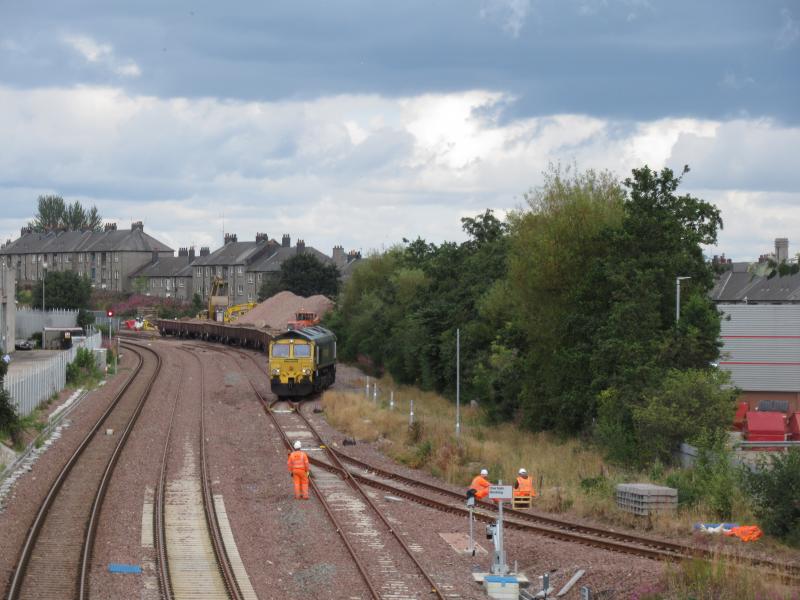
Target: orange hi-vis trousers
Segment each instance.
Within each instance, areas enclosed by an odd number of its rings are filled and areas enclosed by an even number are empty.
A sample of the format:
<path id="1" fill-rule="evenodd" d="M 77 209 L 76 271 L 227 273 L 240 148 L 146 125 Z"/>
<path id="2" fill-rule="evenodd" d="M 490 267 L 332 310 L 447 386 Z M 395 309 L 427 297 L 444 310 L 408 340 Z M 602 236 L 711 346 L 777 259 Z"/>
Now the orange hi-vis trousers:
<path id="1" fill-rule="evenodd" d="M 308 473 L 304 470 L 293 469 L 292 474 L 294 486 L 294 493 L 296 500 L 301 498 L 308 499 L 309 497 L 309 488 Z"/>

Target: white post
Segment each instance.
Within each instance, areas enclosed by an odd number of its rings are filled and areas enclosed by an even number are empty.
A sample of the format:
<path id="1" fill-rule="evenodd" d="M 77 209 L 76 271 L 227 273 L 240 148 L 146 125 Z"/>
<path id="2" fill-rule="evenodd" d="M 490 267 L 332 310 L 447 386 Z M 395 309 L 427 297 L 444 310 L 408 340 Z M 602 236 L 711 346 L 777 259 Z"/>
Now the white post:
<path id="1" fill-rule="evenodd" d="M 393 410 L 394 408 L 394 392 L 392 389 L 390 392 L 390 401 L 389 406 L 390 410 Z"/>
<path id="2" fill-rule="evenodd" d="M 410 400 L 410 407 L 409 422 L 409 426 L 413 425 L 414 419 L 414 402 L 413 400 L 414 399 Z"/>
<path id="3" fill-rule="evenodd" d="M 456 419 L 455 430 L 457 438 L 460 434 L 460 329 L 457 327 L 456 350 Z"/>
<path id="4" fill-rule="evenodd" d="M 366 377 L 365 391 L 365 395 L 368 399 L 369 395 L 370 385 L 369 376 Z"/>
<path id="5" fill-rule="evenodd" d="M 378 393 L 377 386 L 377 382 L 374 382 L 373 385 L 373 403 L 376 404 L 377 404 L 377 399 Z"/>

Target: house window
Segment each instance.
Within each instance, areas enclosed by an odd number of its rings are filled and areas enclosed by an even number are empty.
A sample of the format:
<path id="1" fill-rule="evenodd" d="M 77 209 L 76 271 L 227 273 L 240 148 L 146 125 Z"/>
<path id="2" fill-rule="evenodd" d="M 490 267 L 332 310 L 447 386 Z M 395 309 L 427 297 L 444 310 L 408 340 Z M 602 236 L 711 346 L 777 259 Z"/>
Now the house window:
<path id="1" fill-rule="evenodd" d="M 210 278 L 211 272 L 211 267 L 206 267 L 206 276 L 209 276 Z"/>
<path id="2" fill-rule="evenodd" d="M 114 256 L 114 262 L 119 262 L 119 254 L 115 253 Z"/>
<path id="3" fill-rule="evenodd" d="M 202 268 L 201 267 L 196 269 L 196 275 L 198 278 L 202 278 L 203 272 Z"/>
<path id="4" fill-rule="evenodd" d="M 182 278 L 178 280 L 178 283 L 179 287 L 184 288 L 185 286 L 185 280 Z"/>
<path id="5" fill-rule="evenodd" d="M 156 286 L 156 281 L 157 280 L 153 279 L 151 281 L 151 288 L 155 288 Z"/>
<path id="6" fill-rule="evenodd" d="M 242 295 L 244 293 L 243 286 L 242 284 L 238 284 L 237 289 L 237 293 L 238 295 Z"/>
<path id="7" fill-rule="evenodd" d="M 253 293 L 248 293 L 248 301 L 253 303 L 254 297 Z"/>
<path id="8" fill-rule="evenodd" d="M 252 273 L 248 273 L 247 280 L 247 282 L 251 284 L 254 282 L 254 278 Z"/>
<path id="9" fill-rule="evenodd" d="M 239 275 L 243 275 L 244 273 L 244 267 L 242 266 L 238 266 L 237 269 L 237 274 Z"/>
<path id="10" fill-rule="evenodd" d="M 115 280 L 119 280 L 120 278 L 120 272 L 118 271 L 114 271 L 114 278 Z"/>
<path id="11" fill-rule="evenodd" d="M 217 266 L 216 269 L 216 275 L 221 277 L 223 274 L 223 270 L 222 266 Z"/>
<path id="12" fill-rule="evenodd" d="M 78 256 L 78 261 L 79 263 L 83 263 L 84 261 L 84 255 L 81 253 L 79 253 Z"/>
<path id="13" fill-rule="evenodd" d="M 171 288 L 171 280 L 169 279 L 165 279 L 164 282 L 166 288 L 169 289 Z"/>
<path id="14" fill-rule="evenodd" d="M 69 263 L 73 262 L 71 260 L 71 255 L 65 255 L 65 262 Z"/>
<path id="15" fill-rule="evenodd" d="M 262 279 L 262 275 L 263 274 L 259 273 L 256 275 L 256 279 L 258 283 L 261 283 Z"/>

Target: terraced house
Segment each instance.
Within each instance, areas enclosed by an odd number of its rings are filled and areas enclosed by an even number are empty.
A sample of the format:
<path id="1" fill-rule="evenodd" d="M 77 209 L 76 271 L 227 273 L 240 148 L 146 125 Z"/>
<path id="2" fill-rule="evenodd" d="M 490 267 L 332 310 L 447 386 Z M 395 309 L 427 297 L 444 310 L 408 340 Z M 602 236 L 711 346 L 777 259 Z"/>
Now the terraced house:
<path id="1" fill-rule="evenodd" d="M 130 275 L 133 282 L 134 291 L 155 297 L 172 298 L 181 301 L 190 301 L 193 295 L 192 264 L 196 259 L 194 246 L 187 248 L 180 248 L 177 257 L 154 256 L 152 261 Z"/>
<path id="2" fill-rule="evenodd" d="M 46 271 L 72 271 L 90 279 L 94 288 L 115 291 L 133 291 L 132 274 L 156 259 L 172 257 L 174 253 L 168 246 L 145 233 L 143 222 L 134 222 L 129 230 L 118 230 L 115 223 L 106 224 L 103 231 L 63 231 L 35 232 L 28 228 L 22 228 L 20 238 L 4 245 L 0 251 L 0 259 L 15 272 L 18 287 L 29 286 L 42 279 Z"/>

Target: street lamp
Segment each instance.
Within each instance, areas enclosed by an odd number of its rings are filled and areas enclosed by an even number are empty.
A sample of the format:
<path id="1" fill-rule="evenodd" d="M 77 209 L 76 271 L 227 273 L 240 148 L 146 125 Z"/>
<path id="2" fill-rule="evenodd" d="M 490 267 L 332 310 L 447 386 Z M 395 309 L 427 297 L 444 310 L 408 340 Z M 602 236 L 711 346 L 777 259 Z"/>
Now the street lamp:
<path id="1" fill-rule="evenodd" d="M 42 279 L 42 312 L 45 313 L 45 290 L 46 272 L 48 265 L 46 261 L 42 263 L 43 274 Z"/>
<path id="2" fill-rule="evenodd" d="M 677 276 L 676 279 L 676 325 L 679 321 L 680 317 L 680 297 L 681 281 L 684 280 L 691 279 L 691 276 Z"/>

